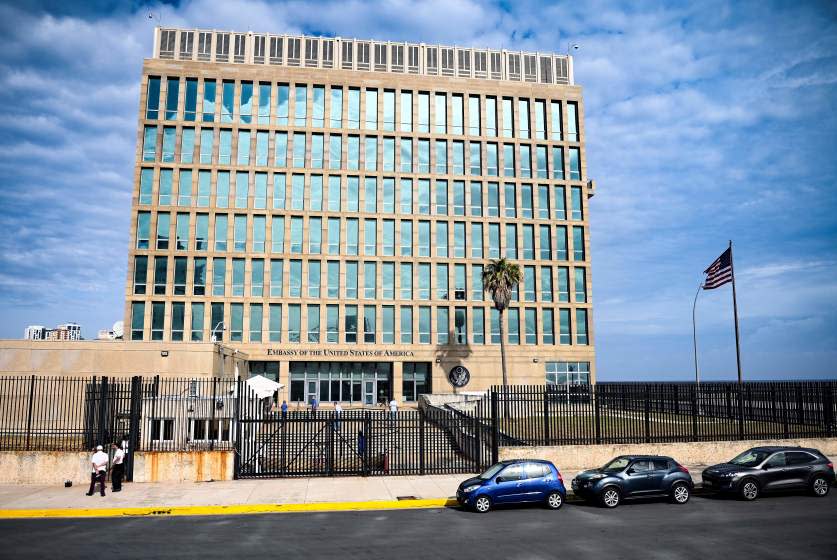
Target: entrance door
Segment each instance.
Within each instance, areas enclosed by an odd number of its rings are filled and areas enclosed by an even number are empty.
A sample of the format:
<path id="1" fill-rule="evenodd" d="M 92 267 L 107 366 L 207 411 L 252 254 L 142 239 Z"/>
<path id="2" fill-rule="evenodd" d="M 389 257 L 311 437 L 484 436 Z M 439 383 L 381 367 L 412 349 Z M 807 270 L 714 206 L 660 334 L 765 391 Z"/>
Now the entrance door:
<path id="1" fill-rule="evenodd" d="M 318 398 L 318 382 L 310 380 L 307 382 L 306 403 L 310 404 L 314 398 Z"/>
<path id="2" fill-rule="evenodd" d="M 364 381 L 364 404 L 369 405 L 375 405 L 374 381 Z"/>

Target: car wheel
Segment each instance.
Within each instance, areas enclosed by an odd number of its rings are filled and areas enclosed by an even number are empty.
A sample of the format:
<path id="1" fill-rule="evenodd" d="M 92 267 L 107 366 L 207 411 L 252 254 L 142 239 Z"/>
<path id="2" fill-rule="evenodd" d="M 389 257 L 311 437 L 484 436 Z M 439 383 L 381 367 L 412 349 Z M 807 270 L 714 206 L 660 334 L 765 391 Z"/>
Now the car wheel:
<path id="1" fill-rule="evenodd" d="M 690 492 L 689 488 L 687 484 L 683 482 L 678 482 L 673 485 L 671 491 L 671 498 L 674 503 L 679 504 L 684 504 L 688 502 L 690 497 Z"/>
<path id="2" fill-rule="evenodd" d="M 490 499 L 486 496 L 479 496 L 474 503 L 474 510 L 479 513 L 485 513 L 489 511 L 491 507 L 491 503 Z"/>
<path id="3" fill-rule="evenodd" d="M 621 496 L 619 490 L 615 487 L 611 486 L 604 489 L 601 495 L 601 502 L 604 507 L 609 508 L 614 508 L 618 506 L 621 500 Z"/>
<path id="4" fill-rule="evenodd" d="M 546 504 L 548 508 L 553 510 L 557 510 L 561 508 L 563 504 L 563 497 L 561 493 L 556 491 L 549 494 L 546 500 Z"/>
<path id="5" fill-rule="evenodd" d="M 830 487 L 828 480 L 824 477 L 820 476 L 816 476 L 812 481 L 810 487 L 812 494 L 817 497 L 824 497 L 828 495 Z"/>
<path id="6" fill-rule="evenodd" d="M 745 479 L 742 483 L 740 489 L 740 495 L 743 500 L 748 501 L 752 501 L 756 499 L 759 495 L 760 491 L 758 484 L 755 480 L 751 479 Z"/>

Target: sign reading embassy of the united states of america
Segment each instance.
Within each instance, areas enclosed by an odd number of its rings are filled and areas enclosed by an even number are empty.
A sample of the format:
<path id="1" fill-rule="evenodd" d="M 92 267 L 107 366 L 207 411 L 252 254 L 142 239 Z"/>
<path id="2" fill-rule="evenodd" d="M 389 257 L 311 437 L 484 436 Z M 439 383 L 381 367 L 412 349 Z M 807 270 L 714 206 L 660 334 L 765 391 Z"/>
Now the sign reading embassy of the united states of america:
<path id="1" fill-rule="evenodd" d="M 413 357 L 415 352 L 407 350 L 356 350 L 352 349 L 348 350 L 331 349 L 327 348 L 303 349 L 267 348 L 267 356 L 302 357 L 352 357 L 356 358 L 373 357 L 380 357 L 384 358 L 391 357 Z"/>

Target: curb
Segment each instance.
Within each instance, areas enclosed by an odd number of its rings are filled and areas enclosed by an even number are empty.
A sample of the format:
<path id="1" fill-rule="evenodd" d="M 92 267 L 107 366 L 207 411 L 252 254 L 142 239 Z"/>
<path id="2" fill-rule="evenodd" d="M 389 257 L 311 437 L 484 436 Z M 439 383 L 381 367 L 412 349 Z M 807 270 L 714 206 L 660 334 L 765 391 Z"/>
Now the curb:
<path id="1" fill-rule="evenodd" d="M 441 498 L 436 499 L 390 500 L 355 502 L 311 503 L 307 504 L 271 504 L 194 506 L 103 508 L 24 509 L 0 509 L 0 519 L 47 518 L 116 517 L 154 517 L 238 515 L 276 513 L 324 512 L 438 508 L 458 506 L 456 498 Z"/>

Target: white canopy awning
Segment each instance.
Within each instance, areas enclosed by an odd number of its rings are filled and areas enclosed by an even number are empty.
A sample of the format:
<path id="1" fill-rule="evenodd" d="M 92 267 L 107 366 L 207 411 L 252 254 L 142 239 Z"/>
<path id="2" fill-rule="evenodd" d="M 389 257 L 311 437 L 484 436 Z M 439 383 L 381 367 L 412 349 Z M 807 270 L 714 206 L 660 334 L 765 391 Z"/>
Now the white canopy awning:
<path id="1" fill-rule="evenodd" d="M 260 398 L 269 398 L 277 391 L 283 387 L 284 385 L 261 375 L 255 375 L 246 380 L 247 386 Z"/>

